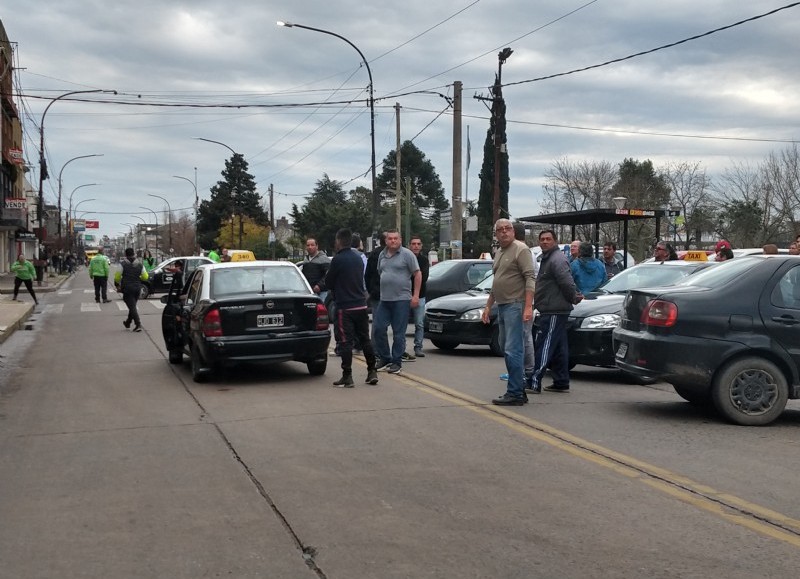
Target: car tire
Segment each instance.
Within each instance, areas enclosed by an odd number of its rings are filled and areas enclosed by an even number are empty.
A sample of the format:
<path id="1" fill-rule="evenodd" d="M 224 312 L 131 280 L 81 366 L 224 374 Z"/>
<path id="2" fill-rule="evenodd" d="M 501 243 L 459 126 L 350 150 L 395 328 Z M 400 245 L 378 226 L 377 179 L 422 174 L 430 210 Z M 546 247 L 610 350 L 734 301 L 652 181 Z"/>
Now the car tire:
<path id="1" fill-rule="evenodd" d="M 191 349 L 190 361 L 193 381 L 197 383 L 201 383 L 205 382 L 209 379 L 211 372 L 204 365 L 204 361 L 197 346 L 193 345 Z"/>
<path id="2" fill-rule="evenodd" d="M 435 339 L 431 339 L 432 344 L 437 348 L 443 350 L 452 350 L 458 347 L 459 343 L 453 342 L 443 342 Z"/>
<path id="3" fill-rule="evenodd" d="M 693 405 L 701 407 L 706 407 L 712 404 L 712 399 L 711 392 L 707 390 L 705 391 L 699 391 L 695 388 L 692 388 L 679 385 L 673 385 L 675 392 L 682 398 Z"/>
<path id="4" fill-rule="evenodd" d="M 717 372 L 712 385 L 712 397 L 715 407 L 725 418 L 734 423 L 747 426 L 759 426 L 771 423 L 783 412 L 788 400 L 788 381 L 778 366 L 768 360 L 757 357 L 748 357 L 735 360 L 727 364 Z"/>
<path id="5" fill-rule="evenodd" d="M 308 371 L 310 375 L 315 376 L 319 376 L 325 374 L 327 366 L 327 357 L 323 360 L 317 360 L 309 362 L 307 364 Z"/>
<path id="6" fill-rule="evenodd" d="M 496 356 L 500 357 L 504 356 L 504 352 L 500 345 L 499 326 L 495 324 L 491 332 L 491 339 L 489 347 L 491 352 Z"/>
<path id="7" fill-rule="evenodd" d="M 150 294 L 150 288 L 145 284 L 141 284 L 140 286 L 139 297 L 140 300 L 144 300 L 148 298 Z"/>
<path id="8" fill-rule="evenodd" d="M 172 349 L 168 351 L 168 357 L 169 363 L 174 364 L 181 364 L 183 360 L 183 352 L 179 349 Z"/>

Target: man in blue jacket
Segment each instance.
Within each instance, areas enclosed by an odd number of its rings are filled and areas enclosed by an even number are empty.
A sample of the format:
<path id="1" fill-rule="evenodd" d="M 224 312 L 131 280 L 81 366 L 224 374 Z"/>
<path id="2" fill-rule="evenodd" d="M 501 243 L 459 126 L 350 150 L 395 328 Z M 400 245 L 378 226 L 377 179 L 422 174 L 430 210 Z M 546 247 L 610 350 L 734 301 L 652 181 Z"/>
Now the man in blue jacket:
<path id="1" fill-rule="evenodd" d="M 553 385 L 544 389 L 555 392 L 569 392 L 569 362 L 567 332 L 568 317 L 573 308 L 573 304 L 579 303 L 584 297 L 576 288 L 566 256 L 558 249 L 555 234 L 552 230 L 544 230 L 539 235 L 539 245 L 542 250 L 542 258 L 536 282 L 534 304 L 540 314 L 535 331 L 535 366 L 533 374 L 528 383 L 528 388 L 535 394 L 541 393 L 541 381 L 546 369 L 550 367 L 553 377 Z"/>
<path id="2" fill-rule="evenodd" d="M 326 289 L 332 292 L 335 305 L 334 326 L 335 339 L 338 345 L 342 371 L 342 377 L 333 383 L 336 387 L 351 388 L 355 385 L 352 374 L 352 356 L 354 340 L 358 340 L 365 357 L 368 369 L 366 383 L 374 385 L 378 383 L 375 354 L 369 334 L 369 323 L 366 299 L 367 294 L 364 279 L 364 264 L 358 252 L 351 248 L 352 234 L 349 229 L 340 229 L 336 235 L 336 254 L 331 261 L 324 279 L 313 288 L 316 293 Z"/>

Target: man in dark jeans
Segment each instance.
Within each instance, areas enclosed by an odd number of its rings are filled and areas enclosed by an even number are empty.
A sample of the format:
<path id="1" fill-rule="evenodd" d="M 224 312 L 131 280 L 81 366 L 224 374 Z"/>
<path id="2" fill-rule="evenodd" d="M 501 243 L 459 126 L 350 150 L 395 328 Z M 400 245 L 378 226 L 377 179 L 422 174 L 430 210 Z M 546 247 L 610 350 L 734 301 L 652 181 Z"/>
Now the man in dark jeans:
<path id="1" fill-rule="evenodd" d="M 539 245 L 542 250 L 542 258 L 536 282 L 534 301 L 535 306 L 540 313 L 535 330 L 535 342 L 534 346 L 535 368 L 527 386 L 531 392 L 537 394 L 541 392 L 541 380 L 548 366 L 553 374 L 553 385 L 544 389 L 555 392 L 569 392 L 569 363 L 567 329 L 567 321 L 574 304 L 579 303 L 583 298 L 576 288 L 566 256 L 558 249 L 555 234 L 552 230 L 544 230 L 539 235 Z"/>
<path id="2" fill-rule="evenodd" d="M 120 283 L 123 295 L 123 300 L 128 308 L 128 315 L 123 324 L 126 328 L 130 328 L 132 322 L 134 322 L 133 332 L 141 332 L 142 328 L 137 308 L 137 303 L 141 289 L 141 281 L 148 279 L 148 275 L 144 268 L 142 263 L 136 260 L 134 248 L 126 248 L 125 253 L 125 258 L 122 262 L 122 270 L 120 279 Z"/>
<path id="3" fill-rule="evenodd" d="M 335 305 L 334 331 L 341 359 L 342 376 L 332 385 L 344 388 L 352 388 L 354 384 L 352 373 L 352 357 L 353 345 L 356 339 L 360 344 L 367 362 L 368 372 L 365 382 L 374 385 L 378 383 L 378 376 L 376 370 L 376 360 L 369 334 L 369 327 L 364 280 L 364 266 L 360 253 L 351 247 L 352 235 L 350 229 L 340 229 L 336 235 L 336 254 L 332 260 L 323 283 L 325 288 L 332 291 Z M 318 292 L 323 287 L 315 286 L 314 291 Z"/>

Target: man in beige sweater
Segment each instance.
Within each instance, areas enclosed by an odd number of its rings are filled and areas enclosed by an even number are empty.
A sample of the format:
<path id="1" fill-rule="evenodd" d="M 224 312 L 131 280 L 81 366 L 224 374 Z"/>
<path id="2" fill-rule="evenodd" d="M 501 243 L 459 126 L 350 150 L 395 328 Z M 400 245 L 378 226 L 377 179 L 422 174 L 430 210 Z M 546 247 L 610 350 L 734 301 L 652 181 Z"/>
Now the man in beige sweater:
<path id="1" fill-rule="evenodd" d="M 523 323 L 533 319 L 534 267 L 531 253 L 525 243 L 515 240 L 513 224 L 507 219 L 499 219 L 495 225 L 495 234 L 499 243 L 499 247 L 495 255 L 493 268 L 494 274 L 492 289 L 482 316 L 482 321 L 488 325 L 491 307 L 497 304 L 500 342 L 503 349 L 508 378 L 506 394 L 492 400 L 493 405 L 516 406 L 524 404 L 527 400 L 524 390 L 524 341 Z"/>

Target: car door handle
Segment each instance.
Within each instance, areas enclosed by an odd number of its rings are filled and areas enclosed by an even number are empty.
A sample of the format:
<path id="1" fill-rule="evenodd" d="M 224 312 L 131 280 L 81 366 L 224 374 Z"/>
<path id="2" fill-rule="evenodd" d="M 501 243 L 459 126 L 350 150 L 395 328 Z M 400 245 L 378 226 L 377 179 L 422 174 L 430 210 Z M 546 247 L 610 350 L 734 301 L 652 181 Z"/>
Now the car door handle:
<path id="1" fill-rule="evenodd" d="M 772 321 L 780 323 L 787 325 L 795 325 L 800 323 L 800 320 L 788 315 L 777 317 L 771 317 Z"/>

